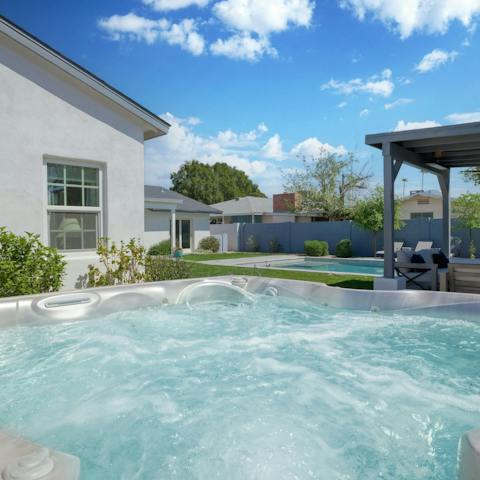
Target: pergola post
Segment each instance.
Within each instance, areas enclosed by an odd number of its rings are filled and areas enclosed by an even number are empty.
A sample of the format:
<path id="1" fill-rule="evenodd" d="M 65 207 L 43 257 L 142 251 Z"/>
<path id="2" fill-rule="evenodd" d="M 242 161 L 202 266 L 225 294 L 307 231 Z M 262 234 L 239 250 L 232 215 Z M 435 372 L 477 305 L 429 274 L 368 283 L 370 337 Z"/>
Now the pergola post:
<path id="1" fill-rule="evenodd" d="M 176 247 L 176 211 L 174 206 L 171 210 L 171 254 L 174 255 Z"/>
<path id="2" fill-rule="evenodd" d="M 384 173 L 384 278 L 394 278 L 394 162 L 391 153 L 390 143 L 385 143 L 383 147 Z"/>
<path id="3" fill-rule="evenodd" d="M 437 175 L 437 176 L 442 195 L 442 219 L 442 247 L 445 254 L 448 258 L 450 256 L 451 246 L 451 219 L 450 196 L 450 168 Z"/>

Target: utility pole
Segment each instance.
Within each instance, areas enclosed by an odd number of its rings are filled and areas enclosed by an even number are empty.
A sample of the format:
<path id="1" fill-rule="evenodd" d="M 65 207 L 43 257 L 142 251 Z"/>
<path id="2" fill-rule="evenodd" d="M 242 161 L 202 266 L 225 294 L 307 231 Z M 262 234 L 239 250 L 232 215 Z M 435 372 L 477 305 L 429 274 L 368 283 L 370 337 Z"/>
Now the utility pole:
<path id="1" fill-rule="evenodd" d="M 424 192 L 424 180 L 425 170 L 422 169 L 421 172 L 421 191 Z"/>
<path id="2" fill-rule="evenodd" d="M 407 178 L 403 178 L 402 180 L 403 184 L 403 199 L 405 198 L 405 194 L 406 182 L 408 181 Z"/>

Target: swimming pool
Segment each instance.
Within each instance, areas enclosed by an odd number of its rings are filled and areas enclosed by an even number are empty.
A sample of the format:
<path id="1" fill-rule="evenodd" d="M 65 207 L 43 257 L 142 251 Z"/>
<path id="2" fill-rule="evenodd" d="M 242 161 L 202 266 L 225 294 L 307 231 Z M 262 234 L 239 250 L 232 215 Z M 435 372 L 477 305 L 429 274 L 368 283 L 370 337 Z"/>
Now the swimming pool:
<path id="1" fill-rule="evenodd" d="M 383 276 L 384 271 L 383 266 L 383 260 L 353 259 L 329 258 L 321 258 L 308 257 L 289 261 L 269 262 L 269 267 L 274 268 L 281 268 L 325 272 L 351 274 L 374 276 Z"/>
<path id="2" fill-rule="evenodd" d="M 184 281 L 37 298 L 0 302 L 0 385 L 0 423 L 6 428 L 40 443 L 79 456 L 84 479 L 288 479 L 450 479 L 455 477 L 457 445 L 462 433 L 480 424 L 479 366 L 480 326 L 475 319 L 479 309 L 478 296 L 421 292 L 371 292 L 347 291 L 304 282 L 230 278 L 204 282 Z"/>

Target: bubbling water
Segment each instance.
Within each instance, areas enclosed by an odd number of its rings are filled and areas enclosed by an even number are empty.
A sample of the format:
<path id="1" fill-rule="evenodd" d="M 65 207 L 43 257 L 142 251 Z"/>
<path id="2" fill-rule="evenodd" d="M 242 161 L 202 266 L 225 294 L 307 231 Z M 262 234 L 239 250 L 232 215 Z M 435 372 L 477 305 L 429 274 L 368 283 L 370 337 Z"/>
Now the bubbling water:
<path id="1" fill-rule="evenodd" d="M 289 479 L 368 480 L 372 479 L 451 480 L 455 475 L 457 441 L 465 430 L 480 426 L 480 386 L 478 378 L 480 339 L 480 325 L 462 319 L 365 312 L 334 309 L 276 296 L 261 296 L 251 302 L 231 303 L 213 302 L 123 311 L 92 320 L 34 327 L 16 327 L 0 331 L 0 425 L 46 445 L 81 457 L 83 479 L 132 479 L 255 479 L 276 480 Z"/>

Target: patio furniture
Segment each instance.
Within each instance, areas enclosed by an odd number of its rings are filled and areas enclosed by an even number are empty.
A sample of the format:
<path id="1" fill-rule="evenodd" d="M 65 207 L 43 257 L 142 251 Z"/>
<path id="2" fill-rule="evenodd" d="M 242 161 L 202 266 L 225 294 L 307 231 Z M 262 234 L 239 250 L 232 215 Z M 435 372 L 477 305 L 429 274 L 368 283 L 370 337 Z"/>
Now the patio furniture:
<path id="1" fill-rule="evenodd" d="M 480 265 L 476 264 L 450 263 L 448 270 L 448 287 L 451 292 L 472 293 L 480 293 Z"/>
<path id="2" fill-rule="evenodd" d="M 394 242 L 394 253 L 396 254 L 399 250 L 403 248 L 404 244 L 404 242 L 402 241 L 400 242 Z M 375 257 L 382 258 L 384 257 L 384 250 L 380 250 L 375 253 Z"/>
<path id="3" fill-rule="evenodd" d="M 431 248 L 414 252 L 410 248 L 409 250 L 403 249 L 397 253 L 397 260 L 395 263 L 395 270 L 397 275 L 406 279 L 407 288 L 414 286 L 420 289 L 425 290 L 429 289 L 433 291 L 440 289 L 446 289 L 446 276 L 447 268 L 440 268 L 437 264 L 433 262 L 433 254 L 440 253 L 440 249 L 436 248 Z M 423 258 L 424 263 L 415 263 L 411 261 L 414 254 L 419 255 Z"/>
<path id="4" fill-rule="evenodd" d="M 420 252 L 418 251 L 424 250 L 431 249 L 433 245 L 433 241 L 418 241 L 416 246 L 415 248 L 415 252 Z"/>

